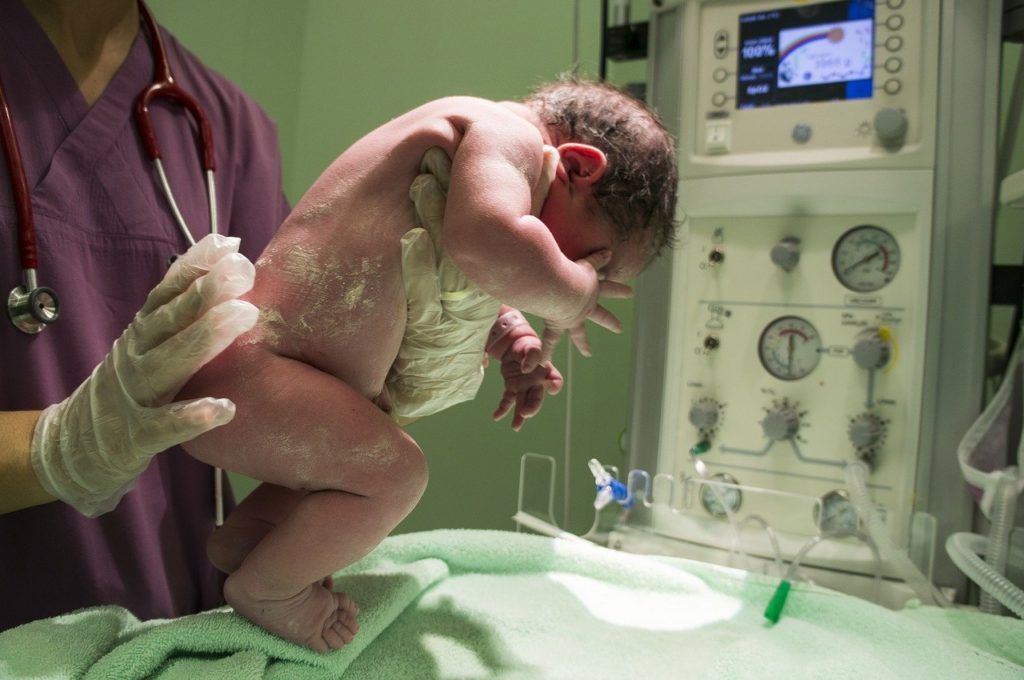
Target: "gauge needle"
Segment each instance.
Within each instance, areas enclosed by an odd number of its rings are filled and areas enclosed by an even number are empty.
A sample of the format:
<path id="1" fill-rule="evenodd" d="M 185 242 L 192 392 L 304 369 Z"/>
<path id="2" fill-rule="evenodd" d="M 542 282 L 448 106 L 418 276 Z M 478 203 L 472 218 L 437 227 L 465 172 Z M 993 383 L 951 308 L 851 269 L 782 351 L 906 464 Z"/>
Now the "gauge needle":
<path id="1" fill-rule="evenodd" d="M 874 252 L 866 256 L 857 262 L 850 266 L 845 270 L 844 269 L 844 274 L 849 274 L 853 270 L 862 265 L 881 255 L 881 249 L 876 249 Z"/>
<path id="2" fill-rule="evenodd" d="M 792 375 L 793 369 L 793 360 L 794 354 L 795 336 L 790 334 L 788 345 L 789 352 L 788 357 L 787 369 L 790 375 Z"/>

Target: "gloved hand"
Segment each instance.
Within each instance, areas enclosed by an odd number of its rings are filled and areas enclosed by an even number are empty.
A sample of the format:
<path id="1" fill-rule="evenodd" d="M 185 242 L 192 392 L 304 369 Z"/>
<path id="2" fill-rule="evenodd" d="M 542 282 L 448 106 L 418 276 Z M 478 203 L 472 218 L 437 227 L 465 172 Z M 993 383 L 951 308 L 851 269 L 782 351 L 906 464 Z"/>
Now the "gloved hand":
<path id="1" fill-rule="evenodd" d="M 75 508 L 91 518 L 113 509 L 148 465 L 152 455 L 231 421 L 236 407 L 227 399 L 206 398 L 169 403 L 195 372 L 255 324 L 259 311 L 250 303 L 235 299 L 252 289 L 255 273 L 252 263 L 238 252 L 239 239 L 209 234 L 173 263 L 162 282 L 149 294 L 146 303 L 97 368 L 67 399 L 44 410 L 36 423 L 31 446 L 31 463 L 44 489 Z"/>
<path id="2" fill-rule="evenodd" d="M 486 350 L 487 354 L 500 360 L 505 389 L 500 402 L 493 415 L 494 420 L 500 420 L 515 406 L 512 424 L 513 430 L 518 431 L 527 419 L 539 413 L 545 394 L 557 394 L 563 386 L 563 377 L 550 361 L 541 361 L 542 342 L 530 325 L 519 311 L 509 307 L 503 307 L 502 313 L 492 327 Z"/>

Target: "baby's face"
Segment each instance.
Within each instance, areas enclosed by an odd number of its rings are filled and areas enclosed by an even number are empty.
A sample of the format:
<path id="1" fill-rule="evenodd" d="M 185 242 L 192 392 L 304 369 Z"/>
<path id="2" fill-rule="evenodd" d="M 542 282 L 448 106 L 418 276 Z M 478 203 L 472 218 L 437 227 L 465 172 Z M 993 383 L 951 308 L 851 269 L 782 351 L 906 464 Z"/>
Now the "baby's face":
<path id="1" fill-rule="evenodd" d="M 642 239 L 619 240 L 611 224 L 599 217 L 596 203 L 591 196 L 589 187 L 578 188 L 557 178 L 552 184 L 539 217 L 550 230 L 563 254 L 574 262 L 601 249 L 611 249 L 612 259 L 601 271 L 609 281 L 626 282 L 638 275 L 645 267 L 648 261 L 648 249 Z"/>

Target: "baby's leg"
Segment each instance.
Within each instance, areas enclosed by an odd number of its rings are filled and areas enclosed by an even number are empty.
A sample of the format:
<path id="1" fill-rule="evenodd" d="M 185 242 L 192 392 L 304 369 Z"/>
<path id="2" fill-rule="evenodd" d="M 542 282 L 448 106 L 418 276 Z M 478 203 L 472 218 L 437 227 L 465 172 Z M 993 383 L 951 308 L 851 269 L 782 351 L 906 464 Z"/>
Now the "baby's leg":
<path id="1" fill-rule="evenodd" d="M 249 494 L 226 519 L 223 525 L 215 530 L 207 541 L 207 555 L 214 566 L 224 573 L 230 574 L 237 570 L 246 556 L 265 535 L 287 517 L 308 492 L 290 489 L 274 484 L 264 482 Z"/>
<path id="2" fill-rule="evenodd" d="M 370 552 L 416 504 L 426 484 L 426 464 L 416 443 L 369 400 L 343 382 L 304 363 L 267 353 L 254 354 L 240 350 L 212 363 L 189 386 L 189 391 L 209 390 L 232 399 L 239 406 L 234 421 L 190 442 L 186 448 L 200 460 L 305 493 L 289 512 L 269 513 L 280 521 L 252 549 L 225 583 L 225 598 L 240 613 L 277 635 L 320 651 L 339 647 L 350 641 L 357 628 L 355 604 L 343 594 L 332 592 L 322 584 L 325 577 Z M 267 516 L 266 507 L 276 494 L 270 489 L 254 499 L 253 506 Z M 236 378 L 239 364 L 248 368 L 244 385 Z M 296 500 L 295 494 L 280 494 L 288 503 Z"/>

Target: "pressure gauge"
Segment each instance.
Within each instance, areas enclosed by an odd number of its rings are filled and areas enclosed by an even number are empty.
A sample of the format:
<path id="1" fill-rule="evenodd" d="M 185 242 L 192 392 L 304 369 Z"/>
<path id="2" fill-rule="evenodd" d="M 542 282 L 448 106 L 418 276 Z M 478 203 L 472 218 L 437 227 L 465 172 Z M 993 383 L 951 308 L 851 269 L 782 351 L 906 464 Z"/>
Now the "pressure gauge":
<path id="1" fill-rule="evenodd" d="M 858 515 L 855 507 L 844 490 L 833 490 L 821 497 L 819 504 L 814 507 L 814 519 L 823 532 L 852 533 L 857 530 L 859 523 Z"/>
<path id="2" fill-rule="evenodd" d="M 849 230 L 838 240 L 834 248 L 832 261 L 834 273 L 842 285 L 851 290 L 858 292 L 869 292 L 879 290 L 893 280 L 900 268 L 900 249 L 894 237 L 884 229 L 871 225 L 862 225 Z"/>
<path id="3" fill-rule="evenodd" d="M 811 323 L 802 318 L 794 316 L 785 316 L 773 320 L 763 331 L 759 340 L 758 353 L 764 367 L 774 377 L 784 380 L 798 380 L 810 374 L 818 364 L 821 356 L 822 344 L 819 334 Z"/>
<path id="4" fill-rule="evenodd" d="M 707 512 L 717 518 L 724 518 L 728 514 L 723 504 L 727 505 L 729 512 L 736 512 L 742 504 L 742 492 L 734 486 L 725 486 L 718 484 L 713 486 L 705 483 L 701 485 L 700 492 L 701 503 Z M 737 480 L 730 475 L 723 473 L 718 473 L 710 477 L 710 480 L 734 485 L 738 484 Z"/>

